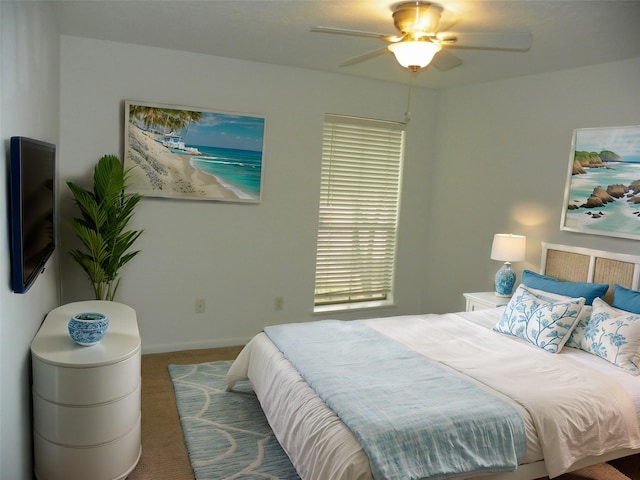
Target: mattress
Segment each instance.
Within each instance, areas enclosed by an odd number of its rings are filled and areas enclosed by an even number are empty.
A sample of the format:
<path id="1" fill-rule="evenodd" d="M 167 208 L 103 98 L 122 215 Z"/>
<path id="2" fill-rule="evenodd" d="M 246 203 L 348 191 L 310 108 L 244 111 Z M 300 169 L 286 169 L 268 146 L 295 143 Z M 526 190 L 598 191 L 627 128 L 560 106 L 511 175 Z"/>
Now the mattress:
<path id="1" fill-rule="evenodd" d="M 368 459 L 354 435 L 322 401 L 265 334 L 258 334 L 243 350 L 230 370 L 228 379 L 230 388 L 236 380 L 247 378 L 251 381 L 273 431 L 302 478 L 315 480 L 362 479 L 372 478 Z M 594 377 L 605 377 L 615 384 L 615 389 L 633 405 L 635 423 L 640 426 L 640 377 L 634 376 L 603 360 L 580 350 L 566 348 L 557 356 L 564 362 L 578 365 L 582 372 L 591 372 Z M 412 324 L 424 329 L 425 321 L 442 320 L 445 316 L 422 315 L 407 317 L 396 317 L 360 321 L 399 341 L 427 358 L 433 353 L 423 347 L 421 339 L 432 335 L 418 335 L 411 329 L 389 329 L 395 323 Z M 505 395 L 504 399 L 512 403 L 524 420 L 526 435 L 526 455 L 522 463 L 531 463 L 543 460 L 543 446 L 537 432 L 534 419 L 527 408 Z M 465 321 L 488 330 L 497 322 L 502 308 L 447 314 L 452 319 Z M 448 355 L 456 349 L 464 350 L 471 340 L 461 337 L 447 340 L 447 345 L 438 356 L 444 356 L 445 363 L 450 360 L 458 368 L 455 354 Z M 508 341 L 514 342 L 525 351 L 531 350 L 532 355 L 540 355 L 540 350 L 514 337 L 508 337 Z M 522 372 L 519 382 L 526 383 L 526 372 Z M 474 381 L 483 388 L 487 388 L 482 379 Z"/>

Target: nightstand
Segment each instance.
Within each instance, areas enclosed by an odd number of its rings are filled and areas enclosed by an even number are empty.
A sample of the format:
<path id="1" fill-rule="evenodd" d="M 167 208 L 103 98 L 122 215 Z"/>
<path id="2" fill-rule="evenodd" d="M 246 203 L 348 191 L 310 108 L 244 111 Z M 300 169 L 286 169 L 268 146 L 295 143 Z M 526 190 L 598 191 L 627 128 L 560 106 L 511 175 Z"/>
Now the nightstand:
<path id="1" fill-rule="evenodd" d="M 494 292 L 490 291 L 491 292 L 483 292 L 465 293 L 463 294 L 466 300 L 466 311 L 472 311 L 493 308 L 506 305 L 509 301 L 511 297 L 502 297 L 496 296 Z"/>
<path id="2" fill-rule="evenodd" d="M 34 459 L 36 477 L 40 480 L 101 480 L 124 479 L 135 467 L 141 455 L 141 344 L 135 310 L 125 305 L 108 301 L 87 301 L 63 305 L 49 312 L 32 342 Z M 67 325 L 71 316 L 79 312 L 102 312 L 111 320 L 105 338 L 93 346 L 79 346 L 69 337 Z"/>

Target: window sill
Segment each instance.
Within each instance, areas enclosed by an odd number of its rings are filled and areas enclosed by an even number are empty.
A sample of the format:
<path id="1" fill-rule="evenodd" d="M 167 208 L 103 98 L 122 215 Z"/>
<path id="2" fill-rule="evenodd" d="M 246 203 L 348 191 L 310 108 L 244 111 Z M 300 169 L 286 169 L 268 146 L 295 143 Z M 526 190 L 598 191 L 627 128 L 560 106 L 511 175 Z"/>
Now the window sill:
<path id="1" fill-rule="evenodd" d="M 331 313 L 340 313 L 361 311 L 390 308 L 397 306 L 391 301 L 385 300 L 383 301 L 359 302 L 338 304 L 318 306 L 314 307 L 313 315 L 319 315 Z"/>

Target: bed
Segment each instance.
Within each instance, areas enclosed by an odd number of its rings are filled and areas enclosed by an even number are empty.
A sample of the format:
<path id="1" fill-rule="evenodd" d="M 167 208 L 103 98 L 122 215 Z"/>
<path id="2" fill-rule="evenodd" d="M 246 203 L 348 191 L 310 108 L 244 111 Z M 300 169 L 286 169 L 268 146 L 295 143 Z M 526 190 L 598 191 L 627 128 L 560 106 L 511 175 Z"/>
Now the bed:
<path id="1" fill-rule="evenodd" d="M 276 437 L 303 479 L 352 480 L 378 478 L 490 478 L 498 480 L 529 480 L 547 476 L 553 478 L 565 472 L 640 452 L 640 334 L 640 315 L 618 307 L 639 308 L 640 256 L 543 243 L 540 275 L 530 271 L 506 307 L 438 315 L 432 314 L 349 321 L 324 321 L 269 327 L 250 341 L 232 365 L 227 378 L 229 391 L 237 380 L 250 379 Z M 615 352 L 601 351 L 590 330 L 600 318 L 624 323 L 634 337 Z M 532 329 L 533 322 L 516 322 L 524 305 L 547 308 L 554 327 Z M 450 390 L 448 400 L 442 399 L 434 385 Z M 319 352 L 328 352 L 317 365 L 310 358 L 320 356 Z M 409 424 L 406 432 L 397 426 Z M 363 369 L 374 366 L 375 373 Z M 601 293 L 588 298 L 596 289 Z M 588 294 L 573 296 L 588 289 Z"/>

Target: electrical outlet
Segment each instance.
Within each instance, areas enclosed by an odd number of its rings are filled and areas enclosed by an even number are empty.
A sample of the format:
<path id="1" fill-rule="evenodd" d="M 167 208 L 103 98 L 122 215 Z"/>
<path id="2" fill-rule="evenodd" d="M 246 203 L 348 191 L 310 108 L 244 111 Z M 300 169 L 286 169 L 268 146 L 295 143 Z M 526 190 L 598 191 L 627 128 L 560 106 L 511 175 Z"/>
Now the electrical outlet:
<path id="1" fill-rule="evenodd" d="M 195 302 L 195 312 L 196 314 L 200 314 L 205 313 L 205 300 L 203 299 L 196 299 Z"/>
<path id="2" fill-rule="evenodd" d="M 276 311 L 280 311 L 283 310 L 284 306 L 284 301 L 283 297 L 275 297 L 274 300 L 274 308 Z"/>

